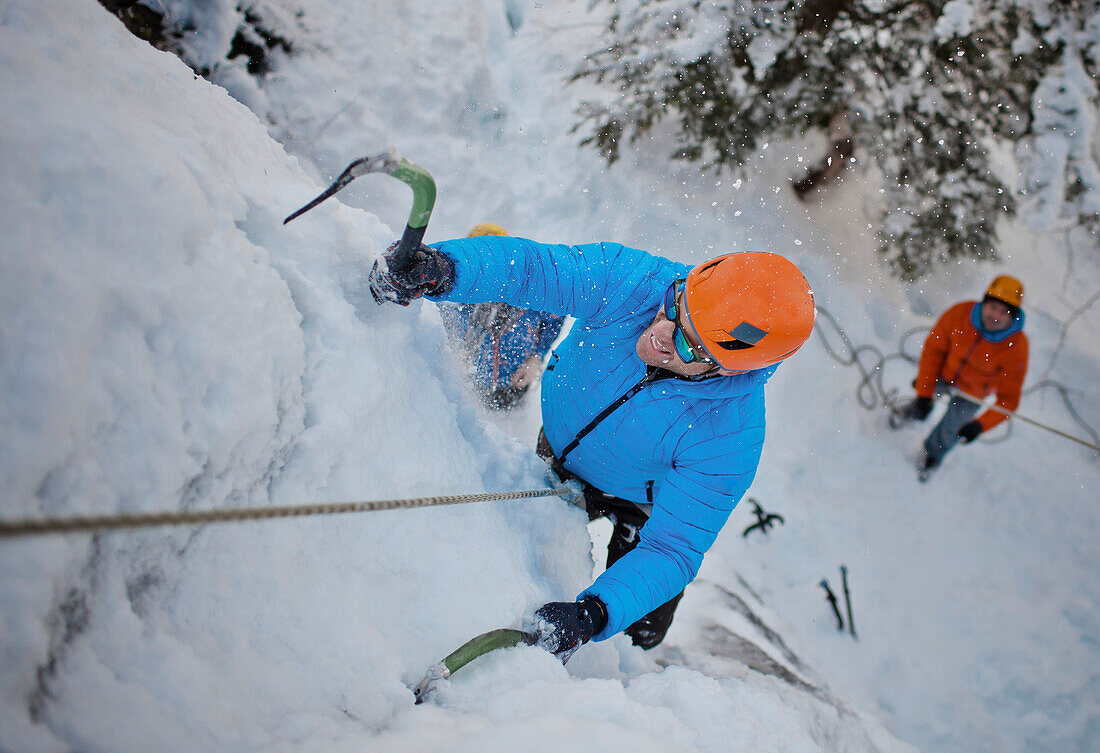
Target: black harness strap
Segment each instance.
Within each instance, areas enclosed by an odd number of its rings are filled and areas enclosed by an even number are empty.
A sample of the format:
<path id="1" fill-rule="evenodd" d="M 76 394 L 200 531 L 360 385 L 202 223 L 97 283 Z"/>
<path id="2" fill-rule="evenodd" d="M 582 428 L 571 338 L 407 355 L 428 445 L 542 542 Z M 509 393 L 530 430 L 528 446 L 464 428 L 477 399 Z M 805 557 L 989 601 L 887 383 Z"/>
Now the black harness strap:
<path id="1" fill-rule="evenodd" d="M 599 413 L 592 421 L 587 424 L 563 450 L 557 458 L 559 462 L 563 463 L 568 454 L 577 447 L 581 440 L 597 426 L 602 421 L 648 384 L 662 379 L 673 378 L 676 374 L 654 367 L 647 367 L 647 372 L 645 376 L 625 393 Z"/>

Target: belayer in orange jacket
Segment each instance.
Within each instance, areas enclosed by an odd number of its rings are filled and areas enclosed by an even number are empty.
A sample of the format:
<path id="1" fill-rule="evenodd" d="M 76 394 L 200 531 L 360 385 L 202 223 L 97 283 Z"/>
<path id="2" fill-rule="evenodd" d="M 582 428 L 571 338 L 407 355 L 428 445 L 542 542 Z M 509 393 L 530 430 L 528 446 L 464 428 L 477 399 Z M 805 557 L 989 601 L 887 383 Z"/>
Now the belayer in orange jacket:
<path id="1" fill-rule="evenodd" d="M 924 421 L 931 412 L 935 393 L 951 391 L 952 399 L 947 411 L 926 439 L 918 467 L 922 482 L 959 440 L 968 443 L 1008 418 L 1002 410 L 988 409 L 975 419 L 981 404 L 974 401 L 995 393 L 997 407 L 1010 412 L 1018 406 L 1028 364 L 1028 341 L 1023 329 L 1025 319 L 1022 307 L 1023 287 L 1018 279 L 1001 275 L 993 280 L 981 302 L 967 301 L 952 306 L 935 323 L 924 344 L 915 381 L 916 399 L 894 411 L 890 424 L 895 429 L 911 420 Z"/>

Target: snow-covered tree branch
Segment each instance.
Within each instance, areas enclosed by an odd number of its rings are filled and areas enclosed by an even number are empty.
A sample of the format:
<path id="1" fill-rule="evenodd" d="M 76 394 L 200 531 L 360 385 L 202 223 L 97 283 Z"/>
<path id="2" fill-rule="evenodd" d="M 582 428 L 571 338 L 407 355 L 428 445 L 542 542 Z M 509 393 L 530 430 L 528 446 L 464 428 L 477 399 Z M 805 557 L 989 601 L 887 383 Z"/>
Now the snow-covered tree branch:
<path id="1" fill-rule="evenodd" d="M 673 156 L 712 168 L 741 169 L 766 141 L 798 137 L 846 111 L 855 151 L 882 171 L 881 249 L 902 278 L 917 278 L 938 263 L 959 255 L 995 259 L 997 220 L 1016 214 L 1020 198 L 1034 230 L 1041 231 L 1069 221 L 1086 225 L 1095 235 L 1100 214 L 1100 169 L 1091 145 L 1098 103 L 1100 5 L 1094 0 L 919 0 L 634 0 L 604 0 L 613 6 L 606 47 L 589 55 L 574 76 L 602 84 L 603 98 L 585 102 L 577 128 L 583 141 L 614 163 L 624 142 L 636 140 L 666 118 L 677 123 L 680 141 Z M 1023 186 L 1010 186 L 995 172 L 990 150 L 996 141 L 1014 144 L 1024 173 Z"/>

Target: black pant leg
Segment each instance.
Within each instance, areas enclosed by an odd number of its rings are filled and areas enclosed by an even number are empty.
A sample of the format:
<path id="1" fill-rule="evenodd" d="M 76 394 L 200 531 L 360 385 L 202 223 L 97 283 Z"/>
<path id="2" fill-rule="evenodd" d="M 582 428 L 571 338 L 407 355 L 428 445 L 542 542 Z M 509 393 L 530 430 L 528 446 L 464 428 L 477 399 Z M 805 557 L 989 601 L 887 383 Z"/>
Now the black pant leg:
<path id="1" fill-rule="evenodd" d="M 614 529 L 608 546 L 607 567 L 635 548 L 639 540 L 639 533 L 648 519 L 648 513 L 633 503 L 604 493 L 581 479 L 584 490 L 585 506 L 590 520 L 608 516 L 614 523 Z M 634 644 L 645 649 L 653 648 L 663 640 L 670 626 L 677 606 L 683 595 L 682 591 L 677 595 L 627 628 L 624 632 L 631 637 Z M 563 480 L 577 477 L 565 469 L 560 461 L 555 456 L 541 427 L 538 439 L 537 453 L 549 462 L 557 475 Z"/>
<path id="2" fill-rule="evenodd" d="M 633 644 L 647 650 L 656 646 L 662 642 L 670 627 L 677 607 L 683 596 L 682 592 L 634 623 L 624 631 L 627 635 L 631 636 Z"/>
<path id="3" fill-rule="evenodd" d="M 634 644 L 645 649 L 650 649 L 662 642 L 671 624 L 676 609 L 683 596 L 683 591 L 628 627 L 624 632 L 631 637 Z M 623 500 L 616 500 L 630 507 L 620 507 L 614 511 L 617 519 L 608 547 L 607 567 L 636 547 L 639 540 L 639 533 L 647 519 L 636 506 Z"/>

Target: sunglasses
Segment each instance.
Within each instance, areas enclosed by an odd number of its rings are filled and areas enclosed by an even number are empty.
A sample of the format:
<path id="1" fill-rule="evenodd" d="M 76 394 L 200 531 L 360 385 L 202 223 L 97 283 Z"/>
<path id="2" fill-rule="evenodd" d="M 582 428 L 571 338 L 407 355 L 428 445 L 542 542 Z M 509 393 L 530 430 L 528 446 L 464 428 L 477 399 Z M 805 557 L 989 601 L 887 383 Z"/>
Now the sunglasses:
<path id="1" fill-rule="evenodd" d="M 713 365 L 715 361 L 689 342 L 678 318 L 679 310 L 677 303 L 677 296 L 683 289 L 686 283 L 686 279 L 681 279 L 673 282 L 667 289 L 664 297 L 663 312 L 666 318 L 674 324 L 674 331 L 673 342 L 676 353 L 680 360 L 686 364 L 698 362 Z"/>

